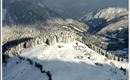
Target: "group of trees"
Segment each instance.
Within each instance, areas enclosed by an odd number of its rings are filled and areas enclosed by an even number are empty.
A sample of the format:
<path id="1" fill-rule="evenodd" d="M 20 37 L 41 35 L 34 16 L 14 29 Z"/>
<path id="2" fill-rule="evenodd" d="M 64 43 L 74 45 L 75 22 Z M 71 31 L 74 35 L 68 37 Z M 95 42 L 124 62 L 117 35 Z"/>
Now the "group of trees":
<path id="1" fill-rule="evenodd" d="M 112 53 L 102 49 L 103 48 L 100 48 L 92 44 L 90 44 L 89 47 L 100 54 L 108 58 L 109 59 L 119 61 L 126 61 L 124 62 L 129 61 L 125 58 L 116 56 L 117 55 L 112 54 Z"/>

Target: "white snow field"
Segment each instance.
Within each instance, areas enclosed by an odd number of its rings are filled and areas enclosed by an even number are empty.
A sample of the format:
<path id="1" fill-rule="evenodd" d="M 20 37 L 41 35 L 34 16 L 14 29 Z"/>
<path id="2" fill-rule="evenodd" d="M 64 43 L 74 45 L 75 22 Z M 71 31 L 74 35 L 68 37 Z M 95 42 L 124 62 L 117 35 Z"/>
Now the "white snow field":
<path id="1" fill-rule="evenodd" d="M 43 69 L 47 71 L 50 71 L 52 79 L 53 80 L 128 80 L 128 62 L 119 62 L 111 60 L 109 60 L 105 57 L 99 54 L 92 50 L 82 43 L 81 43 L 77 41 L 74 41 L 70 43 L 57 43 L 55 44 L 50 46 L 43 44 L 36 47 L 30 48 L 28 48 L 22 51 L 21 52 L 20 56 L 31 59 L 34 62 L 36 62 L 42 65 Z M 50 80 L 46 74 L 45 73 L 41 73 L 39 69 L 34 66 L 29 64 L 26 60 L 21 61 L 20 62 L 18 58 L 14 57 L 10 59 L 9 58 L 7 65 L 3 67 L 3 80 Z M 121 68 L 126 69 L 126 72 L 118 68 L 123 67 Z M 19 61 L 18 65 L 17 63 L 16 65 L 16 61 Z M 78 43 L 78 46 L 75 44 Z"/>

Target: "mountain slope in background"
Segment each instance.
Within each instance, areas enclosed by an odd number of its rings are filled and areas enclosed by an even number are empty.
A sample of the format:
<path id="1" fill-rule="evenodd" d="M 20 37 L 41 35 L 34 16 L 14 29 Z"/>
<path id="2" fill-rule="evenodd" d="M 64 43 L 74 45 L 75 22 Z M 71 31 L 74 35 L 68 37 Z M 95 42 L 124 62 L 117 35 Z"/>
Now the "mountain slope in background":
<path id="1" fill-rule="evenodd" d="M 107 1 L 101 0 L 75 0 L 77 1 L 73 0 L 54 0 L 56 1 L 52 0 L 42 0 L 43 2 L 47 4 L 48 7 L 60 14 L 67 18 L 71 18 L 78 19 L 85 14 L 93 11 L 100 10 L 104 8 L 113 7 L 117 7 L 128 8 L 128 0 L 111 0 Z"/>
<path id="2" fill-rule="evenodd" d="M 48 19 L 54 18 L 55 17 L 59 17 L 59 15 L 53 11 L 52 11 L 48 8 L 47 8 L 45 4 L 39 0 L 4 0 L 3 3 L 3 23 L 10 24 L 32 24 L 38 22 L 44 21 Z"/>
<path id="3" fill-rule="evenodd" d="M 106 30 L 110 31 L 111 30 L 112 32 L 112 28 L 114 30 L 118 30 L 122 28 L 127 28 L 128 26 L 128 10 L 124 8 L 107 8 L 102 10 L 101 10 L 97 12 L 92 12 L 87 14 L 80 19 L 82 21 L 89 25 L 90 25 L 90 29 L 89 32 L 92 33 L 99 33 L 97 32 L 101 33 Z"/>
<path id="4" fill-rule="evenodd" d="M 88 14 L 87 14 L 81 18 L 81 21 L 85 22 L 85 23 L 90 26 L 89 27 L 88 32 L 93 34 L 95 35 L 99 35 L 99 36 L 107 38 L 109 40 L 107 40 L 102 41 L 108 44 L 107 49 L 110 50 L 116 50 L 114 51 L 123 50 L 125 53 L 123 54 L 127 54 L 126 53 L 126 51 L 128 55 L 127 47 L 128 49 L 128 10 L 124 8 L 107 8 L 102 10 L 101 10 L 97 12 L 92 12 Z"/>

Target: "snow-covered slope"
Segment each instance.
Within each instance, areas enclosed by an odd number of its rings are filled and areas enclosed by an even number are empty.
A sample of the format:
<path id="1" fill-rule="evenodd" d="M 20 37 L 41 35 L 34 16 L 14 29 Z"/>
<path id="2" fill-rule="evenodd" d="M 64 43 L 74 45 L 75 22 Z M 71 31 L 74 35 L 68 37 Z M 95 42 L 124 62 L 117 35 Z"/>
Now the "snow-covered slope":
<path id="1" fill-rule="evenodd" d="M 114 7 L 116 8 L 113 7 L 109 7 L 111 8 L 107 8 L 100 11 L 95 15 L 93 16 L 96 18 L 102 18 L 107 20 L 108 21 L 109 21 L 115 18 L 122 17 L 125 15 L 128 15 L 128 10 L 125 8 L 120 8 Z"/>
<path id="2" fill-rule="evenodd" d="M 36 67 L 32 66 L 26 61 L 20 61 L 19 58 L 15 57 L 10 59 L 9 58 L 9 63 L 5 66 L 7 67 L 3 67 L 3 80 L 38 80 L 36 79 L 41 80 L 48 80 L 48 78 L 45 73 L 43 74 L 41 74 L 41 72 Z"/>
<path id="3" fill-rule="evenodd" d="M 103 32 L 108 32 L 118 30 L 121 28 L 127 28 L 128 26 L 128 9 L 124 8 L 112 7 L 109 8 L 106 8 L 99 11 L 94 11 L 87 14 L 82 17 L 81 20 L 82 21 L 89 25 L 90 27 L 90 28 L 89 32 L 96 33 L 100 32 L 101 35 Z"/>
<path id="4" fill-rule="evenodd" d="M 32 48 L 28 48 L 24 50 L 21 51 L 20 55 L 22 60 L 12 57 L 12 59 L 9 59 L 7 64 L 3 68 L 3 72 L 4 72 L 3 76 L 3 80 L 37 80 L 62 80 L 128 80 L 128 63 L 126 62 L 119 62 L 111 60 L 109 60 L 105 57 L 104 56 L 97 53 L 89 48 L 85 45 L 77 41 L 72 41 L 74 42 L 64 43 L 56 43 L 53 45 L 48 46 L 48 45 L 43 44 Z M 41 70 L 41 75 L 40 73 L 38 70 Z M 49 74 L 45 73 L 49 71 Z M 43 70 L 43 74 L 42 76 L 42 72 Z M 29 61 L 30 63 L 30 64 L 28 63 Z M 36 65 L 37 63 L 37 67 Z"/>

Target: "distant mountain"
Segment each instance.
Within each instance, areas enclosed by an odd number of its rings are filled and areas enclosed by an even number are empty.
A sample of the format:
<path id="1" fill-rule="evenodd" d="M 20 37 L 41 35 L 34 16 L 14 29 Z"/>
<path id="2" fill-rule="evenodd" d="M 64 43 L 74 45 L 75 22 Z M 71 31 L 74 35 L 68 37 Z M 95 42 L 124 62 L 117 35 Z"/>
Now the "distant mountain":
<path id="1" fill-rule="evenodd" d="M 10 24 L 31 24 L 36 22 L 45 21 L 46 19 L 50 19 L 55 17 L 59 17 L 59 15 L 53 11 L 52 11 L 47 7 L 46 6 L 44 3 L 39 0 L 4 0 L 3 3 L 3 23 Z"/>
<path id="2" fill-rule="evenodd" d="M 128 48 L 128 10 L 124 8 L 107 8 L 99 11 L 91 12 L 90 13 L 83 16 L 80 20 L 84 22 L 88 25 L 89 25 L 89 27 L 88 32 L 93 34 L 95 35 L 99 35 L 103 37 L 108 38 L 108 40 L 105 40 L 103 41 L 107 43 L 107 49 L 110 50 L 121 50 L 121 49 L 125 50 L 123 49 L 128 50 L 125 48 Z M 104 45 L 106 45 L 105 43 Z"/>
<path id="3" fill-rule="evenodd" d="M 109 31 L 113 29 L 116 30 L 114 29 L 118 30 L 120 28 L 127 28 L 128 26 L 128 10 L 124 8 L 107 8 L 96 12 L 95 10 L 95 12 L 91 12 L 83 16 L 80 20 L 84 22 L 90 26 L 90 28 L 89 32 L 92 33 L 98 33 L 102 32 L 106 30 Z M 116 25 L 119 24 L 121 25 Z M 109 30 L 108 28 L 109 26 Z"/>
<path id="4" fill-rule="evenodd" d="M 85 14 L 96 10 L 100 10 L 104 8 L 113 7 L 114 7 L 128 8 L 128 0 L 108 0 L 110 1 L 102 0 L 40 0 L 42 1 L 50 8 L 55 11 L 67 18 L 79 19 L 79 18 Z"/>

